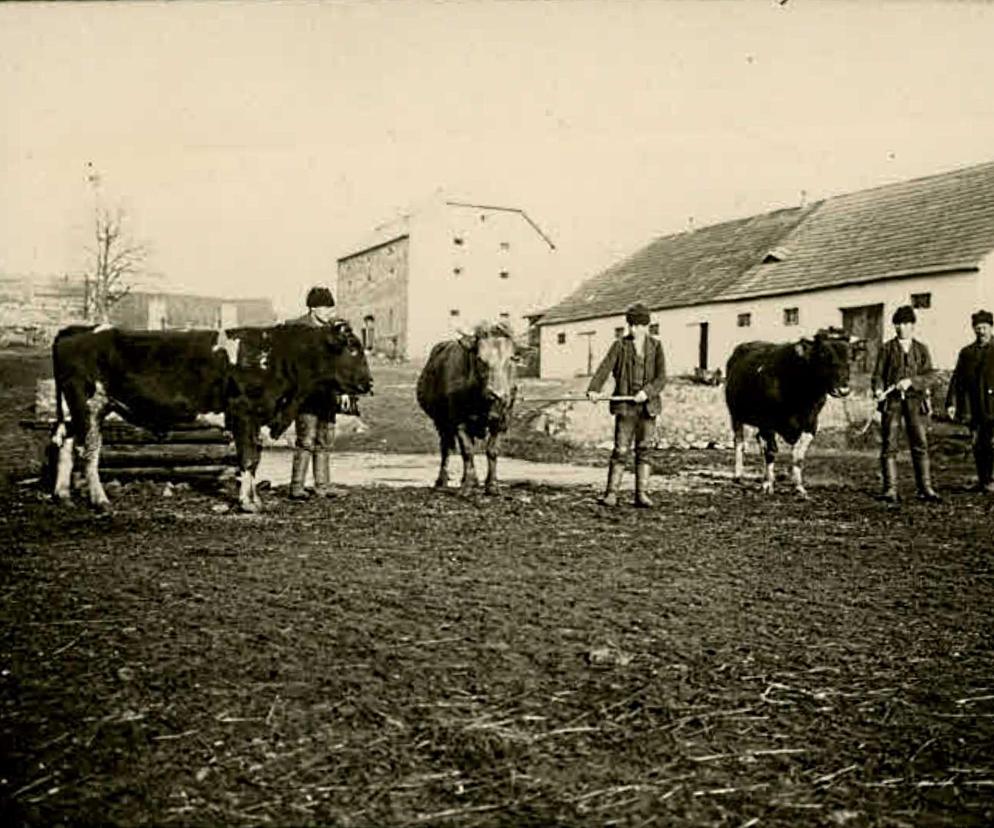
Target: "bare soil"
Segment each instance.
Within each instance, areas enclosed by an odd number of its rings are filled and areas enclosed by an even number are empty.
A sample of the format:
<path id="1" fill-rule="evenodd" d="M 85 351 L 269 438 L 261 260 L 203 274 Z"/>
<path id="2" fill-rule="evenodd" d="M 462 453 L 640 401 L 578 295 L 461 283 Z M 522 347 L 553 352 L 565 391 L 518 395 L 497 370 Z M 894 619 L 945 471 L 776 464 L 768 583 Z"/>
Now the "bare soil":
<path id="1" fill-rule="evenodd" d="M 34 375 L 0 364 L 7 484 L 0 488 L 0 806 L 6 825 L 638 826 L 655 825 L 976 826 L 994 824 L 994 565 L 992 561 L 992 500 L 961 491 L 971 472 L 960 442 L 936 449 L 936 474 L 947 500 L 932 508 L 908 499 L 897 508 L 875 503 L 876 465 L 871 455 L 829 450 L 810 457 L 811 501 L 798 501 L 784 486 L 773 498 L 729 481 L 727 452 L 659 452 L 657 475 L 691 474 L 712 484 L 678 494 L 660 490 L 653 510 L 598 507 L 587 488 L 515 483 L 493 498 L 414 488 L 355 487 L 336 500 L 289 502 L 281 486 L 264 493 L 269 508 L 257 517 L 217 511 L 232 495 L 206 484 L 178 488 L 164 499 L 161 483 L 135 482 L 110 491 L 114 512 L 100 517 L 83 506 L 60 510 L 35 488 L 14 482 L 33 462 L 9 409 L 23 405 Z M 390 395 L 378 388 L 389 446 L 410 447 L 431 434 L 409 409 L 405 423 L 385 418 Z M 367 441 L 385 439 L 369 403 Z"/>

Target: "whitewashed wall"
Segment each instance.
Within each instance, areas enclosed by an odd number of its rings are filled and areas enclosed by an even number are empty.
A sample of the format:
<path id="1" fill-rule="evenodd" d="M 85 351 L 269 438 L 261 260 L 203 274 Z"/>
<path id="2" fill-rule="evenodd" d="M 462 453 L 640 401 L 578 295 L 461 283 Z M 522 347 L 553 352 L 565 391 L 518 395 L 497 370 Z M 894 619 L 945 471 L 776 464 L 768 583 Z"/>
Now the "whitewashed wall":
<path id="1" fill-rule="evenodd" d="M 516 332 L 523 333 L 527 327 L 523 314 L 533 311 L 547 293 L 554 251 L 521 214 L 513 211 L 463 207 L 441 206 L 423 212 L 412 219 L 411 229 L 408 356 L 416 361 L 424 358 L 434 343 L 451 335 L 456 324 L 470 326 L 484 319 L 497 321 L 503 312 Z M 463 245 L 453 244 L 456 236 L 463 239 Z M 508 278 L 499 277 L 502 270 L 508 271 Z M 451 315 L 453 308 L 459 311 L 458 318 Z M 462 273 L 454 274 L 454 267 L 461 267 Z M 509 244 L 506 250 L 501 249 L 501 241 Z"/>
<path id="2" fill-rule="evenodd" d="M 979 273 L 965 272 L 948 275 L 895 279 L 857 286 L 742 301 L 654 311 L 650 318 L 660 326 L 658 337 L 664 346 L 669 375 L 690 374 L 698 364 L 700 322 L 709 322 L 709 368 L 723 367 L 736 343 L 750 340 L 787 341 L 810 335 L 825 326 L 842 324 L 841 309 L 883 303 L 884 339 L 894 336 L 890 316 L 898 306 L 909 303 L 911 294 L 931 293 L 931 308 L 918 311 L 917 337 L 928 344 L 937 367 L 952 368 L 959 348 L 971 340 L 970 314 L 980 306 L 994 310 L 994 255 L 984 262 Z M 541 327 L 541 377 L 571 377 L 587 372 L 587 337 L 580 334 L 593 330 L 594 368 L 613 340 L 615 328 L 624 324 L 622 316 Z M 784 308 L 799 308 L 799 325 L 784 325 Z M 739 328 L 736 320 L 740 313 L 751 313 L 751 326 Z M 565 344 L 557 343 L 558 334 L 565 334 Z"/>

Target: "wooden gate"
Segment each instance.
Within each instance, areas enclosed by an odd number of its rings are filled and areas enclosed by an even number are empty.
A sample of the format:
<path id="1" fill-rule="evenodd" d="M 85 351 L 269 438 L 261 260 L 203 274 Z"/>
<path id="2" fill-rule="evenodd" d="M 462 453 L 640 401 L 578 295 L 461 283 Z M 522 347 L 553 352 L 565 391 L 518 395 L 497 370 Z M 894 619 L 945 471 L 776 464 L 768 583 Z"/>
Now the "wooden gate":
<path id="1" fill-rule="evenodd" d="M 853 370 L 858 373 L 871 373 L 875 365 L 876 359 L 883 342 L 883 304 L 841 308 L 843 329 L 850 335 L 865 340 L 866 348 L 862 350 L 856 355 L 853 366 Z"/>

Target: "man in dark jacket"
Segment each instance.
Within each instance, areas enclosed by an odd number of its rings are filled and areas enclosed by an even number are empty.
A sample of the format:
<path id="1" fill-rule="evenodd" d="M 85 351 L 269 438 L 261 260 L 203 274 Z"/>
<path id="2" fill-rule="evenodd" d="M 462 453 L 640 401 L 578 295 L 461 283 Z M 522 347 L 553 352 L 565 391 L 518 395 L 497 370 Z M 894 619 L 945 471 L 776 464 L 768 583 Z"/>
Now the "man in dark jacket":
<path id="1" fill-rule="evenodd" d="M 932 487 L 926 430 L 927 396 L 935 374 L 928 349 L 922 342 L 912 338 L 916 317 L 911 306 L 900 306 L 891 318 L 898 335 L 885 343 L 879 352 L 870 384 L 878 401 L 881 413 L 881 464 L 883 479 L 883 491 L 881 498 L 889 502 L 897 502 L 897 442 L 902 423 L 906 430 L 914 468 L 919 499 L 929 502 L 938 502 L 942 500 Z"/>
<path id="2" fill-rule="evenodd" d="M 949 418 L 968 424 L 971 429 L 974 459 L 978 477 L 977 490 L 994 494 L 994 346 L 994 314 L 986 310 L 981 310 L 972 314 L 971 321 L 976 340 L 960 350 L 945 400 Z"/>
<path id="3" fill-rule="evenodd" d="M 305 488 L 308 466 L 313 462 L 314 494 L 323 497 L 335 496 L 341 492 L 330 483 L 330 455 L 334 440 L 334 431 L 338 399 L 334 393 L 324 389 L 318 389 L 301 404 L 295 423 L 296 439 L 291 471 L 290 498 L 298 500 L 306 499 L 308 494 Z M 324 286 L 315 286 L 307 293 L 306 304 L 309 311 L 304 315 L 286 323 L 310 327 L 320 327 L 330 324 L 333 318 L 331 311 L 335 304 L 331 291 Z"/>
<path id="4" fill-rule="evenodd" d="M 650 472 L 647 454 L 656 416 L 662 411 L 660 393 L 666 382 L 664 353 L 661 343 L 647 332 L 651 317 L 645 304 L 637 303 L 626 310 L 627 335 L 613 343 L 589 383 L 587 396 L 595 401 L 609 374 L 613 377 L 615 384 L 613 395 L 633 397 L 633 401 L 610 401 L 610 411 L 615 417 L 614 446 L 610 461 L 606 490 L 600 501 L 603 505 L 615 506 L 627 455 L 633 440 L 635 444 L 635 506 L 646 508 L 654 505 L 647 495 Z"/>

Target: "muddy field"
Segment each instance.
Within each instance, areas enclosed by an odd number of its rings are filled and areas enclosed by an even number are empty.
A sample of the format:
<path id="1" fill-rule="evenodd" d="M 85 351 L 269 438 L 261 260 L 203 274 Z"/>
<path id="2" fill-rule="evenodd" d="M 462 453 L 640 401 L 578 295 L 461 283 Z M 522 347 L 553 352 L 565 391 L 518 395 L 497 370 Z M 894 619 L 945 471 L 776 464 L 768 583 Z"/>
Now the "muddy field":
<path id="1" fill-rule="evenodd" d="M 994 576 L 991 501 L 962 491 L 971 469 L 954 443 L 936 452 L 936 475 L 946 498 L 943 505 L 877 505 L 875 462 L 870 455 L 817 451 L 809 460 L 810 503 L 730 483 L 728 452 L 659 452 L 655 510 L 601 509 L 588 488 L 515 483 L 494 499 L 412 487 L 352 487 L 342 499 L 291 504 L 281 486 L 263 493 L 268 509 L 257 517 L 216 511 L 232 492 L 183 486 L 164 499 L 160 483 L 132 483 L 110 491 L 115 511 L 101 518 L 84 507 L 58 509 L 31 485 L 0 486 L 0 808 L 8 824 L 453 826 L 840 825 L 988 825 L 994 822 Z M 401 425 L 383 418 L 390 396 L 377 391 L 381 406 L 361 444 L 409 447 L 431 432 L 399 437 Z M 7 371 L 5 426 L 27 381 Z M 8 453 L 8 470 L 24 472 L 33 461 L 27 449 Z M 514 452 L 527 456 L 531 438 L 518 434 Z M 535 455 L 553 450 L 536 436 Z M 7 427 L 6 446 L 21 445 Z"/>

